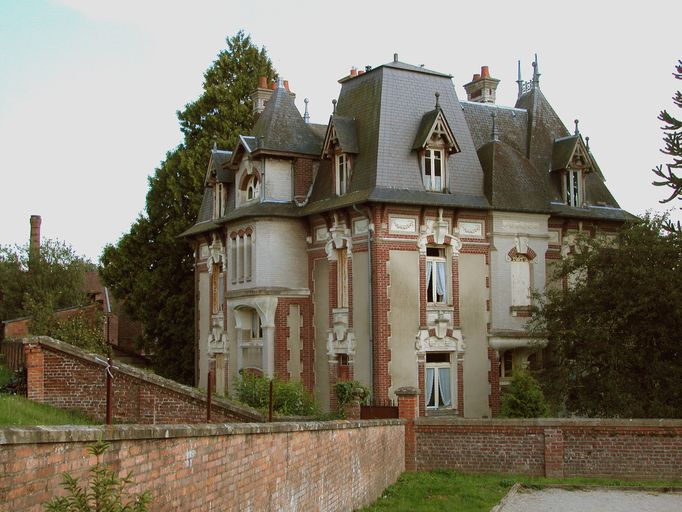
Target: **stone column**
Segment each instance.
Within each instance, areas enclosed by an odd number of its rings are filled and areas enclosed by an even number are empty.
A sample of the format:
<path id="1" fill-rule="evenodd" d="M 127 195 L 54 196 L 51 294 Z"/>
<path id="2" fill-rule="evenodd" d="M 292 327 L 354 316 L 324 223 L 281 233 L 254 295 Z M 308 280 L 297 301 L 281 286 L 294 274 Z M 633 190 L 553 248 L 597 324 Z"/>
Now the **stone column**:
<path id="1" fill-rule="evenodd" d="M 402 387 L 394 392 L 398 396 L 399 418 L 406 420 L 405 427 L 405 471 L 416 471 L 416 435 L 414 421 L 419 415 L 419 389 L 412 387 Z"/>

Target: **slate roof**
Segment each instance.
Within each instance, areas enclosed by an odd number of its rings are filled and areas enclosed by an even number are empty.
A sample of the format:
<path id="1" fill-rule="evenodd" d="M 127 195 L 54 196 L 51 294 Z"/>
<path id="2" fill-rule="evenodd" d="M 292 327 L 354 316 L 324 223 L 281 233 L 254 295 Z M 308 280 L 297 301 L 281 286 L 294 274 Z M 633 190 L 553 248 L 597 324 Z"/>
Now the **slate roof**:
<path id="1" fill-rule="evenodd" d="M 343 152 L 353 154 L 359 153 L 355 119 L 336 115 L 332 115 L 330 120 L 325 138 L 325 144 L 333 126 L 336 134 L 337 142 Z"/>
<path id="2" fill-rule="evenodd" d="M 566 217 L 623 221 L 632 217 L 621 209 L 606 187 L 599 167 L 591 154 L 594 171 L 585 177 L 587 207 L 579 208 L 563 204 L 561 179 L 551 169 L 565 169 L 580 136 L 572 136 L 537 86 L 520 96 L 514 107 L 459 101 L 449 75 L 394 60 L 359 75 L 344 77 L 335 113 L 327 125 L 305 123 L 290 93 L 282 87 L 275 90 L 258 119 L 250 136 L 241 136 L 240 143 L 247 152 L 308 156 L 314 159 L 320 158 L 324 140 L 334 126 L 342 151 L 353 154 L 348 192 L 339 198 L 334 192 L 333 161 L 321 159 L 312 192 L 306 205 L 300 208 L 294 203 L 258 203 L 234 209 L 234 187 L 228 187 L 227 215 L 212 221 L 212 189 L 207 186 L 196 224 L 184 236 L 214 229 L 220 223 L 239 218 L 267 215 L 301 217 L 363 202 L 377 202 L 530 212 L 539 212 Z M 448 156 L 446 163 L 448 191 L 442 194 L 424 189 L 419 153 L 415 148 L 421 147 L 441 111 L 459 146 L 459 152 Z M 212 155 L 217 170 L 226 169 L 218 178 L 234 179 L 223 160 L 232 153 L 220 151 Z M 492 112 L 495 116 L 497 139 L 492 141 Z M 434 110 L 436 92 L 439 96 L 439 107 Z"/>
<path id="3" fill-rule="evenodd" d="M 321 140 L 303 119 L 295 105 L 293 96 L 284 87 L 278 87 L 273 93 L 255 124 L 252 135 L 257 139 L 257 150 L 304 154 L 318 156 L 321 151 Z"/>

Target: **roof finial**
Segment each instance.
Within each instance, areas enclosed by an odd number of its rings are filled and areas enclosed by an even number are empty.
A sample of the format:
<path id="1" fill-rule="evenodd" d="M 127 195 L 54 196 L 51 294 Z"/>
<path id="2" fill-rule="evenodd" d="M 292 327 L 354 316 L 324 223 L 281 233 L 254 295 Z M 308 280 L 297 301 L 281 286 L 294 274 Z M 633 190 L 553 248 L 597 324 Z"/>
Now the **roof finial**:
<path id="1" fill-rule="evenodd" d="M 575 126 L 574 136 L 575 134 L 576 136 L 580 134 L 579 129 L 579 120 L 577 119 L 574 120 Z"/>
<path id="2" fill-rule="evenodd" d="M 335 99 L 332 100 L 333 108 L 333 114 L 337 113 L 336 112 L 336 110 L 337 100 Z"/>
<path id="3" fill-rule="evenodd" d="M 590 137 L 588 136 L 585 137 L 586 144 L 586 148 L 589 153 L 590 150 L 589 143 Z"/>
<path id="4" fill-rule="evenodd" d="M 523 93 L 523 82 L 521 70 L 521 61 L 519 60 L 517 61 L 518 67 L 517 74 L 517 78 L 516 82 L 518 87 L 518 97 L 520 97 Z"/>
<path id="5" fill-rule="evenodd" d="M 399 61 L 398 57 L 398 53 L 394 53 L 394 57 L 393 60 L 394 62 L 398 62 Z"/>
<path id="6" fill-rule="evenodd" d="M 532 63 L 533 69 L 533 87 L 535 88 L 539 88 L 539 80 L 540 76 L 538 60 L 537 54 L 536 52 L 535 56 L 533 64 Z"/>
<path id="7" fill-rule="evenodd" d="M 439 99 L 440 94 L 439 92 L 435 92 L 435 96 L 436 100 L 435 108 L 438 109 L 440 108 Z"/>
<path id="8" fill-rule="evenodd" d="M 213 150 L 217 150 L 217 141 L 215 136 L 214 134 L 213 140 L 213 144 L 212 148 Z"/>
<path id="9" fill-rule="evenodd" d="M 305 106 L 305 110 L 303 118 L 305 123 L 308 124 L 310 120 L 310 116 L 309 114 L 308 107 L 309 99 L 307 98 L 304 99 Z"/>
<path id="10" fill-rule="evenodd" d="M 492 141 L 497 142 L 499 141 L 499 135 L 496 124 L 496 113 L 494 112 L 493 111 L 491 115 L 492 119 L 492 134 L 491 132 Z"/>

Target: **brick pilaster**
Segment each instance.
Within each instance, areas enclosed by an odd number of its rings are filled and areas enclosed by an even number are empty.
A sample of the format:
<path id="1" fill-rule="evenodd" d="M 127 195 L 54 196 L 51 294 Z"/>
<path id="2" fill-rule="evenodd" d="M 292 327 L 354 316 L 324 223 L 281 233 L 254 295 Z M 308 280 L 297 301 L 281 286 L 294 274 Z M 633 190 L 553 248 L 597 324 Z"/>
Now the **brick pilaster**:
<path id="1" fill-rule="evenodd" d="M 36 344 L 28 344 L 24 345 L 24 355 L 26 368 L 27 388 L 27 399 L 43 403 L 45 397 L 44 388 L 44 355 L 40 345 Z"/>
<path id="2" fill-rule="evenodd" d="M 546 428 L 544 431 L 544 436 L 545 444 L 544 448 L 545 464 L 545 477 L 564 478 L 564 466 L 563 462 L 564 456 L 564 439 L 562 429 Z"/>
<path id="3" fill-rule="evenodd" d="M 488 346 L 488 356 L 490 364 L 489 379 L 490 388 L 489 403 L 492 417 L 497 417 L 500 413 L 500 366 L 498 352 L 492 348 Z"/>
<path id="4" fill-rule="evenodd" d="M 411 387 L 402 387 L 394 392 L 398 397 L 399 418 L 406 420 L 405 429 L 405 471 L 414 471 L 416 468 L 416 434 L 414 421 L 419 415 L 419 399 L 420 392 L 417 388 Z"/>

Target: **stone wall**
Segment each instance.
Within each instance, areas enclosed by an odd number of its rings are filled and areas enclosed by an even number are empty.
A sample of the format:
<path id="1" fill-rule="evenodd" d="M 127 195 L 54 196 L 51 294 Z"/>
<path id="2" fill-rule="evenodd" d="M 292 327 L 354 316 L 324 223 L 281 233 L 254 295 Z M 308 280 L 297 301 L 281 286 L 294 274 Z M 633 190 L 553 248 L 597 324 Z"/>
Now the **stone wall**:
<path id="1" fill-rule="evenodd" d="M 64 492 L 60 487 L 62 471 L 83 479 L 97 459 L 87 454 L 86 447 L 101 436 L 113 446 L 103 455 L 105 463 L 121 475 L 133 470 L 133 494 L 149 490 L 155 496 L 151 511 L 266 510 L 306 511 L 310 510 L 345 511 L 354 510 L 377 499 L 386 487 L 394 483 L 404 469 L 404 430 L 401 420 L 373 420 L 299 423 L 159 426 L 69 427 L 44 427 L 0 429 L 0 510 L 42 511 L 42 504 L 51 497 Z"/>
<path id="2" fill-rule="evenodd" d="M 70 345 L 47 337 L 38 337 L 25 340 L 24 349 L 27 372 L 27 395 L 29 399 L 62 408 L 78 410 L 92 418 L 103 421 L 106 413 L 106 367 L 103 356 L 95 356 Z M 113 376 L 113 418 L 115 423 L 169 424 L 206 422 L 206 396 L 195 389 L 121 363 L 114 361 Z M 214 396 L 212 403 L 212 421 L 221 422 L 264 421 L 263 417 L 255 410 Z"/>

